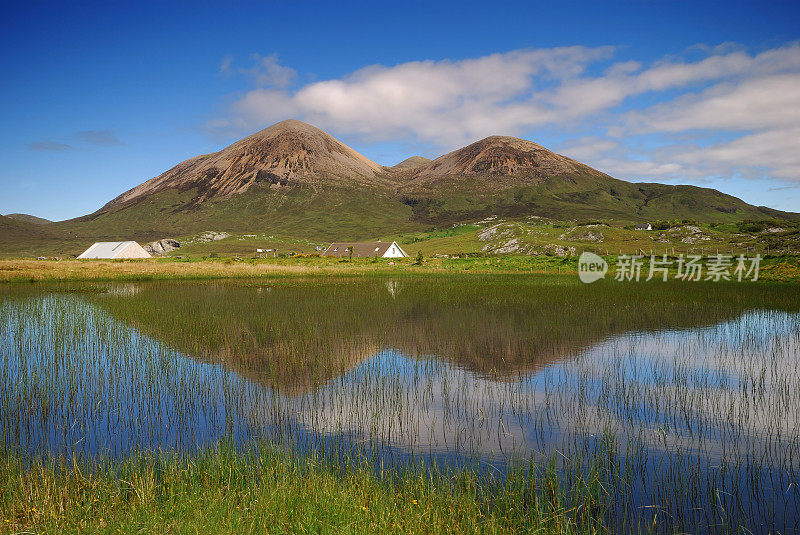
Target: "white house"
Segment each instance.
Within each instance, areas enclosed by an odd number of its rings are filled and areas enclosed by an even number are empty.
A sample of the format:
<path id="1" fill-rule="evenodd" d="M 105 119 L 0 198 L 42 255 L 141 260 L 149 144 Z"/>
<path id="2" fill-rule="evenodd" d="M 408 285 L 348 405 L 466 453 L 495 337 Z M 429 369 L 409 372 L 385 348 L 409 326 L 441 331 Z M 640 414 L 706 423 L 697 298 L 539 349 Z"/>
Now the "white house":
<path id="1" fill-rule="evenodd" d="M 321 256 L 342 257 L 367 257 L 390 258 L 402 258 L 408 256 L 396 242 L 352 242 L 332 243 Z"/>
<path id="2" fill-rule="evenodd" d="M 636 224 L 634 228 L 635 230 L 650 231 L 653 229 L 651 224 L 649 223 L 644 223 L 640 224 Z"/>
<path id="3" fill-rule="evenodd" d="M 135 241 L 125 241 L 123 242 L 96 242 L 80 255 L 77 257 L 80 259 L 126 259 L 151 258 L 151 255 Z"/>

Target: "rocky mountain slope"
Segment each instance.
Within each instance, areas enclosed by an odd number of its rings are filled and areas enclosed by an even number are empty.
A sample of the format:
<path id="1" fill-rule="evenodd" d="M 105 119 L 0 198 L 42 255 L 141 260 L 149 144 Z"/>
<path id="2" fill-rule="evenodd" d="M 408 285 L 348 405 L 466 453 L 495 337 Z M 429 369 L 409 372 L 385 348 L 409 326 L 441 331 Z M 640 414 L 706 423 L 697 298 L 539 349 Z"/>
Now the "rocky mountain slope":
<path id="1" fill-rule="evenodd" d="M 505 136 L 492 136 L 442 156 L 426 164 L 395 173 L 396 191 L 399 198 L 412 209 L 414 219 L 432 224 L 456 223 L 496 215 L 513 218 L 534 215 L 562 219 L 613 219 L 627 221 L 688 218 L 705 221 L 729 221 L 784 216 L 782 212 L 750 205 L 736 198 L 711 189 L 697 187 L 627 182 L 612 177 L 576 160 L 555 153 L 531 141 Z"/>
<path id="2" fill-rule="evenodd" d="M 109 210 L 135 203 L 153 194 L 169 189 L 184 191 L 193 188 L 197 189 L 196 204 L 215 196 L 227 196 L 247 191 L 254 184 L 263 182 L 273 189 L 288 186 L 304 185 L 320 188 L 332 185 L 373 185 L 379 183 L 383 168 L 321 130 L 300 121 L 287 120 L 271 126 L 212 154 L 199 156 L 182 162 L 164 173 L 122 194 L 105 205 L 100 211 Z"/>
<path id="3" fill-rule="evenodd" d="M 481 176 L 527 184 L 537 183 L 547 178 L 560 176 L 568 180 L 575 175 L 582 174 L 599 177 L 608 176 L 581 163 L 553 152 L 533 142 L 513 137 L 499 136 L 491 136 L 449 153 L 425 164 L 414 167 L 408 178 L 408 184 L 425 184 L 453 177 Z"/>

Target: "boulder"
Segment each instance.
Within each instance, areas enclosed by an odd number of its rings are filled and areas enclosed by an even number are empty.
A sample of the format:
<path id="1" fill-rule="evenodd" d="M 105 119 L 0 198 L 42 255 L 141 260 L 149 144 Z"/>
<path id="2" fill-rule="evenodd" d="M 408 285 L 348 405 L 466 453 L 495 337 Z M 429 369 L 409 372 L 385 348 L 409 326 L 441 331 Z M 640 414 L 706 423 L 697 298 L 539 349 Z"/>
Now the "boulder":
<path id="1" fill-rule="evenodd" d="M 159 256 L 167 254 L 173 250 L 181 247 L 181 243 L 173 239 L 163 239 L 158 241 L 152 242 L 145 245 L 144 248 L 148 253 L 154 256 Z"/>

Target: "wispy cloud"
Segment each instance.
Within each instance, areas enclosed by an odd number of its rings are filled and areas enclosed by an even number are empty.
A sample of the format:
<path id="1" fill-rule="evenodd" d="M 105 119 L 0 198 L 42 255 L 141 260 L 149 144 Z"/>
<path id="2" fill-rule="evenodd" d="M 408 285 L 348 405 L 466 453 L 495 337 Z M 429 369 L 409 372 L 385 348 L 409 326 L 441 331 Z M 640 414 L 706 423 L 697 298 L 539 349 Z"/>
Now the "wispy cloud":
<path id="1" fill-rule="evenodd" d="M 38 142 L 31 143 L 28 147 L 29 150 L 41 151 L 53 151 L 58 152 L 74 150 L 76 148 L 68 144 L 58 142 L 50 141 L 40 141 Z"/>
<path id="2" fill-rule="evenodd" d="M 120 146 L 125 144 L 117 137 L 117 135 L 109 130 L 88 130 L 76 133 L 73 137 L 82 142 L 93 145 L 106 147 L 113 146 Z"/>
<path id="3" fill-rule="evenodd" d="M 239 74 L 250 77 L 254 85 L 259 88 L 271 87 L 280 88 L 285 88 L 291 85 L 298 73 L 292 68 L 280 64 L 277 53 L 267 56 L 263 56 L 258 54 L 254 54 L 250 57 L 252 64 L 250 67 L 234 67 L 234 57 L 227 56 L 220 62 L 220 72 L 227 75 Z"/>
<path id="4" fill-rule="evenodd" d="M 112 130 L 84 130 L 63 138 L 71 143 L 49 140 L 34 142 L 28 146 L 29 150 L 48 151 L 60 152 L 78 150 L 81 145 L 91 145 L 101 147 L 123 146 L 124 144 Z"/>

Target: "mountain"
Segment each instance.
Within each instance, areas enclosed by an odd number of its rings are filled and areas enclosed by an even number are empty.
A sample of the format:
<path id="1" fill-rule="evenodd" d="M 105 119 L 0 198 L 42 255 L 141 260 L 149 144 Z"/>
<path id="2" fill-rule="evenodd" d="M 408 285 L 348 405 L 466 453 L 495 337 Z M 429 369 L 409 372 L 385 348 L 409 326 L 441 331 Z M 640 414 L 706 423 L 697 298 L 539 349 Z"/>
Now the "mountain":
<path id="1" fill-rule="evenodd" d="M 358 238 L 393 232 L 400 228 L 418 228 L 410 219 L 411 210 L 394 198 L 393 185 L 384 167 L 368 159 L 321 130 L 300 121 L 288 120 L 276 124 L 239 141 L 218 152 L 189 159 L 113 199 L 96 212 L 58 225 L 75 233 L 107 239 L 133 239 L 148 241 L 206 230 L 219 230 L 237 232 L 264 231 L 329 239 L 344 235 Z"/>
<path id="2" fill-rule="evenodd" d="M 5 217 L 17 220 L 35 224 L 47 224 L 52 223 L 52 221 L 32 215 L 26 214 L 16 213 L 11 214 L 6 214 Z"/>
<path id="3" fill-rule="evenodd" d="M 392 169 L 410 169 L 418 167 L 427 164 L 432 160 L 421 156 L 413 156 L 404 160 L 392 167 Z"/>
<path id="4" fill-rule="evenodd" d="M 297 120 L 285 120 L 237 142 L 218 152 L 186 160 L 160 175 L 122 194 L 105 205 L 100 211 L 105 211 L 136 202 L 156 193 L 170 189 L 181 191 L 196 189 L 197 195 L 193 202 L 198 204 L 216 195 L 227 196 L 244 192 L 257 183 L 267 183 L 273 188 L 301 185 L 322 188 L 334 185 L 374 185 L 380 182 L 379 177 L 383 168 L 321 130 Z"/>
<path id="5" fill-rule="evenodd" d="M 709 222 L 782 217 L 788 215 L 780 211 L 750 205 L 736 198 L 708 188 L 629 182 L 617 179 L 570 158 L 555 153 L 531 141 L 505 136 L 491 136 L 398 175 L 396 192 L 402 201 L 412 208 L 414 219 L 425 223 L 447 224 L 494 215 L 512 217 L 536 215 L 562 219 L 612 219 L 631 221 L 686 218 Z"/>
<path id="6" fill-rule="evenodd" d="M 550 177 L 563 177 L 566 181 L 578 174 L 600 177 L 608 176 L 570 158 L 556 154 L 533 142 L 517 138 L 502 136 L 491 136 L 416 167 L 410 177 L 410 181 L 417 183 L 432 182 L 441 179 L 472 176 L 493 177 L 495 181 L 518 183 L 535 183 Z"/>
<path id="7" fill-rule="evenodd" d="M 209 230 L 235 232 L 265 232 L 317 240 L 356 239 L 423 230 L 496 215 L 510 218 L 534 215 L 563 219 L 613 219 L 627 222 L 664 219 L 690 219 L 713 222 L 800 216 L 750 205 L 737 198 L 706 188 L 621 181 L 575 160 L 553 152 L 533 142 L 511 137 L 491 136 L 431 161 L 416 155 L 392 167 L 382 167 L 321 130 L 292 119 L 275 124 L 214 153 L 191 158 L 111 200 L 95 213 L 52 226 L 87 239 L 134 239 L 148 241 Z"/>
<path id="8" fill-rule="evenodd" d="M 53 224 L 38 224 L 6 216 L 0 216 L 0 257 L 25 255 L 26 256 L 37 256 L 41 254 L 54 254 L 66 243 L 73 247 L 75 236 L 64 230 L 56 228 Z"/>

